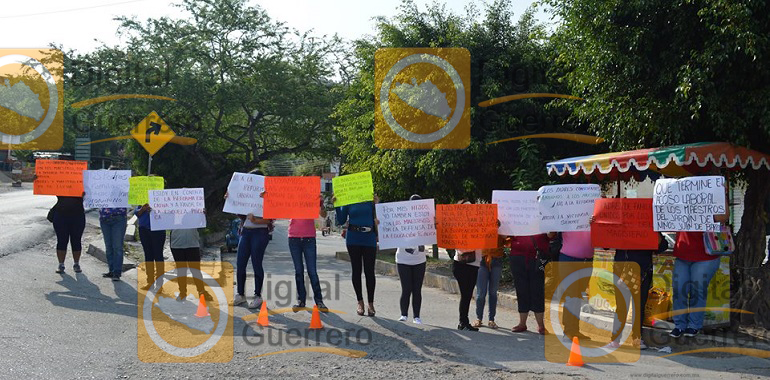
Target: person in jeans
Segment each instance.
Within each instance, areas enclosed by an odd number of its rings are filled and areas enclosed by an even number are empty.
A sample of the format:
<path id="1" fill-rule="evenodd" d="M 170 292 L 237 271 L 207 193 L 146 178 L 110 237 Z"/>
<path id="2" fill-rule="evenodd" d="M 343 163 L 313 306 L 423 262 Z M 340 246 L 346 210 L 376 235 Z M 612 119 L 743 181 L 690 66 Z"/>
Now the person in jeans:
<path id="1" fill-rule="evenodd" d="M 545 270 L 544 263 L 539 260 L 547 257 L 549 250 L 549 239 L 546 233 L 530 236 L 510 236 L 510 266 L 516 291 L 519 319 L 519 323 L 512 328 L 512 332 L 522 332 L 527 331 L 527 320 L 530 311 L 534 313 L 540 335 L 545 335 L 546 331 L 544 323 L 545 297 Z M 537 257 L 539 250 L 541 257 Z"/>
<path id="2" fill-rule="evenodd" d="M 498 235 L 498 248 L 482 250 L 482 261 L 480 265 L 477 277 L 476 290 L 476 313 L 477 319 L 473 325 L 476 328 L 483 326 L 483 316 L 486 298 L 488 293 L 489 301 L 489 318 L 488 327 L 495 329 L 498 327 L 495 320 L 497 301 L 497 292 L 502 272 L 503 261 L 504 253 L 503 248 L 507 240 L 503 235 Z"/>
<path id="3" fill-rule="evenodd" d="M 406 321 L 408 317 L 409 304 L 411 298 L 413 313 L 413 323 L 418 324 L 422 324 L 420 316 L 421 304 L 422 297 L 421 292 L 425 274 L 426 266 L 426 251 L 424 246 L 416 247 L 399 247 L 396 252 L 395 259 L 397 265 L 397 269 L 401 285 L 400 307 L 401 315 L 398 321 Z M 422 199 L 419 195 L 415 194 L 410 197 L 410 201 Z"/>
<path id="4" fill-rule="evenodd" d="M 559 256 L 559 262 L 565 262 L 586 263 L 590 264 L 593 262 L 594 250 L 591 240 L 591 232 L 590 231 L 570 231 L 562 232 L 562 247 Z M 590 338 L 584 335 L 579 332 L 580 303 L 575 302 L 570 305 L 572 312 L 566 310 L 563 314 L 564 337 L 572 341 L 577 336 L 581 340 L 590 340 Z M 579 279 L 565 291 L 565 296 L 570 297 L 574 300 L 584 300 L 583 294 L 587 289 L 591 276 L 586 276 Z M 561 272 L 558 277 L 564 280 L 570 274 Z M 554 238 L 556 233 L 552 232 L 547 237 Z M 566 303 L 564 307 L 569 307 Z"/>
<path id="5" fill-rule="evenodd" d="M 671 337 L 678 338 L 682 336 L 693 337 L 699 333 L 703 326 L 704 311 L 707 301 L 707 293 L 710 282 L 720 265 L 720 256 L 713 256 L 706 253 L 703 237 L 703 232 L 677 232 L 673 254 L 676 258 L 672 274 L 673 278 L 672 284 L 673 288 L 672 300 L 674 314 L 673 318 L 675 327 L 670 333 Z M 680 312 L 696 309 L 692 312 Z"/>
<path id="6" fill-rule="evenodd" d="M 68 242 L 71 247 L 74 264 L 73 265 L 73 270 L 76 274 L 82 272 L 79 262 L 82 250 L 82 237 L 85 227 L 85 213 L 83 205 L 83 197 L 73 197 L 57 196 L 57 202 L 53 209 L 53 225 L 57 239 L 56 251 L 59 264 L 56 273 L 62 274 L 65 270 L 64 262 L 66 257 Z"/>
<path id="7" fill-rule="evenodd" d="M 319 278 L 317 272 L 317 255 L 315 221 L 312 219 L 291 219 L 289 223 L 288 232 L 288 243 L 295 271 L 295 280 L 298 292 L 297 297 L 297 304 L 293 305 L 294 312 L 306 307 L 307 290 L 305 286 L 304 276 L 305 272 L 304 266 L 307 265 L 307 273 L 313 290 L 314 300 L 319 310 L 324 312 L 329 311 L 323 301 L 323 296 Z M 320 218 L 324 218 L 328 215 L 321 201 L 320 214 Z"/>
<path id="8" fill-rule="evenodd" d="M 187 270 L 189 267 L 192 271 L 192 275 L 199 281 L 194 281 L 199 296 L 203 295 L 205 299 L 212 300 L 213 298 L 209 293 L 205 291 L 205 287 L 200 270 L 201 254 L 200 249 L 201 245 L 200 241 L 200 237 L 197 229 L 181 229 L 170 231 L 169 238 L 170 247 L 176 266 L 177 279 L 180 291 L 177 300 L 184 301 L 187 297 Z"/>
<path id="9" fill-rule="evenodd" d="M 352 204 L 335 208 L 336 216 L 336 223 L 341 226 L 347 223 L 347 230 L 345 235 L 347 250 L 351 260 L 352 278 L 351 278 L 358 302 L 357 315 L 364 315 L 364 303 L 361 278 L 362 270 L 366 278 L 368 309 L 367 314 L 375 317 L 374 299 L 376 279 L 374 271 L 377 251 L 377 233 L 375 227 L 375 203 L 380 201 L 374 194 L 374 201 Z M 332 202 L 336 202 L 336 197 L 332 196 Z"/>
<path id="10" fill-rule="evenodd" d="M 248 304 L 248 308 L 253 309 L 259 308 L 262 304 L 263 300 L 261 295 L 264 279 L 264 274 L 263 261 L 265 252 L 270 239 L 269 234 L 269 225 L 273 220 L 257 217 L 251 213 L 245 216 L 241 216 L 243 221 L 239 243 L 237 250 L 236 268 L 237 294 L 234 300 L 234 305 L 242 304 L 247 302 L 245 295 L 246 269 L 250 259 L 254 273 L 255 289 L 255 298 Z"/>
<path id="11" fill-rule="evenodd" d="M 100 208 L 99 215 L 100 225 L 105 245 L 105 250 L 108 267 L 108 272 L 103 274 L 104 277 L 110 278 L 114 281 L 120 281 L 124 256 L 123 244 L 127 225 L 127 208 Z"/>
<path id="12" fill-rule="evenodd" d="M 138 228 L 140 240 L 143 249 L 144 255 L 146 275 L 146 285 L 142 287 L 142 290 L 149 290 L 155 287 L 155 282 L 157 278 L 161 278 L 165 272 L 164 257 L 164 249 L 166 238 L 166 230 L 152 231 L 150 221 L 152 210 L 148 204 L 136 207 L 135 213 L 137 220 L 136 224 Z M 156 288 L 161 289 L 162 283 Z"/>

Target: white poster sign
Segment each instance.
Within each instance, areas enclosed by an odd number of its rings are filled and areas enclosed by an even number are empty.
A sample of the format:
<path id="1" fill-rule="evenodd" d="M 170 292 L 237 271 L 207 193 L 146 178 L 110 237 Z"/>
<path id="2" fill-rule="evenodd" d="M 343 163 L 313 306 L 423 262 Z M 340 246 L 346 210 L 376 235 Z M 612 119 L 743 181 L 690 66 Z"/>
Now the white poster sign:
<path id="1" fill-rule="evenodd" d="M 541 216 L 541 230 L 549 232 L 580 231 L 590 231 L 589 220 L 593 213 L 595 199 L 601 198 L 601 186 L 596 184 L 571 184 L 563 185 L 542 186 L 538 191 L 540 198 L 538 203 Z"/>
<path id="2" fill-rule="evenodd" d="M 653 197 L 654 231 L 718 231 L 720 227 L 719 223 L 714 222 L 714 215 L 726 214 L 725 178 L 721 176 L 701 176 L 676 179 L 660 179 L 655 182 Z"/>
<path id="3" fill-rule="evenodd" d="M 83 173 L 83 183 L 85 195 L 84 200 L 84 207 L 89 208 L 128 208 L 129 179 L 131 176 L 131 170 L 85 170 Z"/>
<path id="4" fill-rule="evenodd" d="M 419 200 L 387 203 L 375 205 L 377 217 L 379 221 L 378 232 L 380 249 L 404 247 L 415 247 L 421 245 L 430 245 L 438 243 L 435 226 L 435 207 L 433 199 Z"/>
<path id="5" fill-rule="evenodd" d="M 252 214 L 258 217 L 262 217 L 263 213 L 263 198 L 259 195 L 265 191 L 264 181 L 265 177 L 260 175 L 239 173 L 234 173 L 228 186 L 228 195 L 223 208 L 224 212 L 241 215 L 245 215 Z"/>
<path id="6" fill-rule="evenodd" d="M 151 231 L 166 230 L 185 229 L 206 228 L 206 222 L 204 192 L 203 188 L 185 188 L 179 189 L 153 190 L 149 191 L 149 203 L 151 210 Z"/>
<path id="7" fill-rule="evenodd" d="M 538 202 L 538 191 L 514 191 L 494 190 L 492 193 L 492 203 L 498 205 L 498 217 L 500 221 L 500 226 L 498 230 L 499 235 L 518 236 L 529 236 L 539 234 L 543 232 L 540 227 L 540 214 Z"/>

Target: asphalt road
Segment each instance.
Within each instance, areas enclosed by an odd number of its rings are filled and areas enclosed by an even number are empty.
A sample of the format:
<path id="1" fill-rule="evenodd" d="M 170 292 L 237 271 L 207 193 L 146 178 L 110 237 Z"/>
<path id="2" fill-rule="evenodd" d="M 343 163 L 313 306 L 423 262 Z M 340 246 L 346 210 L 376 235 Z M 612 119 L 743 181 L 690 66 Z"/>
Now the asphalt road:
<path id="1" fill-rule="evenodd" d="M 513 310 L 498 309 L 499 330 L 483 329 L 479 332 L 456 331 L 458 296 L 434 289 L 423 289 L 423 326 L 397 321 L 400 286 L 396 278 L 378 277 L 376 297 L 377 316 L 373 318 L 355 315 L 355 297 L 349 279 L 349 263 L 336 261 L 332 254 L 345 245 L 339 237 L 319 237 L 319 274 L 329 289 L 327 306 L 346 313 L 323 315 L 324 334 L 334 331 L 351 336 L 337 347 L 367 352 L 362 359 L 317 352 L 299 352 L 253 357 L 304 346 L 304 341 L 285 339 L 295 331 L 305 332 L 311 317 L 309 312 L 287 313 L 271 316 L 271 326 L 266 330 L 254 325 L 249 315 L 254 312 L 242 307 L 235 307 L 234 353 L 231 361 L 223 363 L 143 363 L 137 357 L 137 271 L 128 271 L 119 283 L 101 277 L 105 264 L 85 254 L 82 261 L 84 273 L 76 275 L 71 271 L 71 258 L 67 262 L 67 274 L 54 274 L 56 265 L 52 228 L 44 217 L 53 201 L 51 197 L 35 197 L 28 191 L 0 193 L 0 282 L 0 378 L 107 378 L 206 378 L 283 377 L 369 379 L 410 379 L 414 378 L 471 379 L 521 378 L 525 379 L 626 378 L 634 377 L 655 378 L 681 377 L 711 379 L 761 378 L 770 375 L 770 360 L 736 355 L 662 357 L 661 353 L 646 350 L 637 363 L 591 365 L 579 368 L 544 360 L 543 337 L 532 333 L 513 334 L 509 330 L 515 323 Z M 293 300 L 293 293 L 285 298 L 285 287 L 293 283 L 293 268 L 286 244 L 286 223 L 281 221 L 269 246 L 264 266 L 269 275 L 264 294 L 272 310 L 284 306 Z M 91 217 L 84 242 L 102 239 Z M 247 284 L 247 294 L 251 293 L 254 280 L 250 277 Z M 224 254 L 223 260 L 234 261 L 234 254 Z M 329 335 L 322 335 L 320 346 L 333 347 L 323 340 Z M 262 334 L 263 342 L 259 345 L 257 333 Z M 531 319 L 530 331 L 536 329 Z"/>

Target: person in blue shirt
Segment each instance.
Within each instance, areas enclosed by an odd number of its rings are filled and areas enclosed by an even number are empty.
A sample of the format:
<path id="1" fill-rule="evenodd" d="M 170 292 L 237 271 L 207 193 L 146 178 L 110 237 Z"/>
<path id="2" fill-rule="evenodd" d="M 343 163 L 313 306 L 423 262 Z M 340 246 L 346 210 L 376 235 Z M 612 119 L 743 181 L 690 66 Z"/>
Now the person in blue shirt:
<path id="1" fill-rule="evenodd" d="M 368 316 L 375 316 L 374 297 L 376 280 L 375 275 L 375 265 L 377 249 L 377 233 L 375 227 L 375 208 L 374 204 L 379 202 L 378 196 L 374 195 L 374 201 L 358 203 L 339 207 L 335 209 L 336 213 L 336 223 L 341 226 L 347 223 L 346 240 L 347 250 L 349 254 L 352 268 L 352 282 L 358 301 L 357 315 L 364 315 L 364 304 L 361 278 L 362 266 L 366 281 L 368 304 Z M 337 199 L 333 196 L 332 201 Z"/>
<path id="2" fill-rule="evenodd" d="M 137 207 L 135 214 L 137 217 L 137 223 L 140 239 L 144 253 L 147 283 L 142 289 L 147 290 L 152 288 L 156 279 L 164 274 L 164 257 L 163 252 L 166 239 L 166 230 L 152 231 L 150 223 L 151 209 L 148 203 Z"/>

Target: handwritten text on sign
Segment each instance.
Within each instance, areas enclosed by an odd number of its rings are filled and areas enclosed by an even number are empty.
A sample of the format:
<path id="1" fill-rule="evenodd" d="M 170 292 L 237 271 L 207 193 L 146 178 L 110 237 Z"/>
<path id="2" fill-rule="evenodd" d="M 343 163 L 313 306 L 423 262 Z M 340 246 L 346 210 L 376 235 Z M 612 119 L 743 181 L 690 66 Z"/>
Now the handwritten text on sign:
<path id="1" fill-rule="evenodd" d="M 84 206 L 88 208 L 128 208 L 128 202 L 130 170 L 87 170 L 83 172 L 83 181 L 85 194 L 84 201 Z"/>
<path id="2" fill-rule="evenodd" d="M 143 205 L 149 203 L 149 191 L 154 190 L 164 190 L 164 178 L 155 176 L 136 176 L 129 179 L 130 189 L 129 187 L 128 203 L 134 205 Z"/>
<path id="3" fill-rule="evenodd" d="M 265 191 L 265 177 L 260 175 L 239 173 L 234 173 L 228 186 L 228 198 L 226 199 L 223 211 L 229 213 L 244 215 L 252 214 L 259 217 L 263 216 L 263 198 L 259 195 Z"/>
<path id="4" fill-rule="evenodd" d="M 373 185 L 371 171 L 364 172 L 336 177 L 332 178 L 332 183 L 335 199 L 334 207 L 338 207 L 346 205 L 364 202 L 373 200 Z"/>
<path id="5" fill-rule="evenodd" d="M 88 164 L 84 161 L 54 160 L 37 160 L 35 164 L 35 174 L 38 176 L 34 183 L 33 193 L 37 195 L 53 195 L 62 196 L 81 197 L 83 192 L 83 171 L 87 169 Z"/>
<path id="6" fill-rule="evenodd" d="M 585 185 L 561 185 L 543 186 L 538 191 L 540 196 L 539 203 L 539 208 L 541 216 L 541 227 L 543 231 L 553 232 L 574 231 L 586 231 L 590 230 L 589 220 L 594 208 L 594 200 L 601 197 L 601 187 L 595 183 Z"/>
<path id="7" fill-rule="evenodd" d="M 653 205 L 655 216 L 654 231 L 716 231 L 720 230 L 720 225 L 713 220 L 714 215 L 725 214 L 726 210 L 725 181 L 723 176 L 702 176 L 700 177 L 689 177 L 678 179 L 660 179 L 655 182 L 653 197 Z"/>
<path id="8" fill-rule="evenodd" d="M 155 231 L 162 230 L 205 228 L 206 224 L 204 193 L 202 188 L 187 188 L 183 189 L 154 190 L 149 192 L 149 202 L 151 209 L 151 230 Z"/>
<path id="9" fill-rule="evenodd" d="M 435 223 L 435 208 L 433 199 L 376 204 L 376 212 L 379 223 L 378 227 L 379 245 L 380 249 L 404 247 L 415 247 L 421 245 L 431 245 L 437 242 Z"/>
<path id="10" fill-rule="evenodd" d="M 271 219 L 277 219 L 282 218 L 289 219 L 293 218 L 302 219 L 315 219 L 319 217 L 320 205 L 320 177 L 271 177 L 265 177 L 264 218 Z"/>
<path id="11" fill-rule="evenodd" d="M 536 235 L 542 233 L 540 226 L 540 215 L 537 197 L 538 191 L 512 191 L 494 190 L 492 194 L 492 203 L 498 205 L 498 211 L 501 224 L 499 228 L 499 234 L 511 236 L 527 236 Z"/>
<path id="12" fill-rule="evenodd" d="M 658 235 L 653 229 L 652 198 L 639 198 L 637 199 L 597 199 L 595 203 L 594 222 L 591 227 L 592 246 L 619 249 L 638 249 L 653 250 L 658 248 Z"/>
<path id="13" fill-rule="evenodd" d="M 497 204 L 457 204 L 455 205 L 437 205 L 436 209 L 438 245 L 444 248 L 455 249 L 484 249 L 497 248 L 498 239 L 497 212 Z"/>

